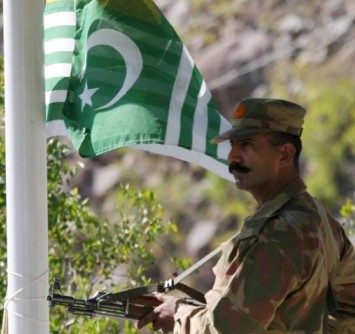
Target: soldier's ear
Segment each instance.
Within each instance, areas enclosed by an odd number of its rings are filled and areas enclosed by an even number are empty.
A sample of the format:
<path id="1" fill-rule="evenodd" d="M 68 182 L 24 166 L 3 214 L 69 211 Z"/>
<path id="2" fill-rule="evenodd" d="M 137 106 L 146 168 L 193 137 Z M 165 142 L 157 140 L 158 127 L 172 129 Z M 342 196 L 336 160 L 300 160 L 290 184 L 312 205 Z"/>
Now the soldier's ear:
<path id="1" fill-rule="evenodd" d="M 287 167 L 294 164 L 293 163 L 293 162 L 296 150 L 294 146 L 290 143 L 285 143 L 280 146 L 280 167 Z"/>

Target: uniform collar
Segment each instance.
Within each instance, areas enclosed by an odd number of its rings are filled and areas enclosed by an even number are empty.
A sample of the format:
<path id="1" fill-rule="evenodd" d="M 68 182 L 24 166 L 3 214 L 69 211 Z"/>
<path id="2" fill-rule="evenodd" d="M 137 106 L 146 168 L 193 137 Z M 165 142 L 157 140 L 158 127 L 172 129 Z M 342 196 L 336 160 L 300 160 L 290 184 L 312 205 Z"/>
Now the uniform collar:
<path id="1" fill-rule="evenodd" d="M 288 202 L 292 199 L 297 197 L 300 194 L 306 192 L 306 186 L 301 178 L 297 178 L 286 186 L 278 193 L 271 199 L 267 201 L 260 207 L 257 210 L 254 214 L 246 219 L 244 224 L 240 232 L 239 237 L 242 239 L 257 235 L 267 220 L 277 215 L 282 207 Z"/>

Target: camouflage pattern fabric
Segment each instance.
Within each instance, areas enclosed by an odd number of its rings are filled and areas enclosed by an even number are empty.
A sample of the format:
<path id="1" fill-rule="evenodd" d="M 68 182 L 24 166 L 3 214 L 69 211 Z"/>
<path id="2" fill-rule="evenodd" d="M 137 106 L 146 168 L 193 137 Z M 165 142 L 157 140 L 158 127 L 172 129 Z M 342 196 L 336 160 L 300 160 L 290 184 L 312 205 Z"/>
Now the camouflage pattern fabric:
<path id="1" fill-rule="evenodd" d="M 306 191 L 302 180 L 298 179 L 275 197 L 259 208 L 254 215 L 246 220 L 239 235 L 234 239 L 222 245 L 222 255 L 213 270 L 216 277 L 213 288 L 206 294 L 207 307 L 195 307 L 188 305 L 181 305 L 176 313 L 174 333 L 278 333 L 317 334 L 328 332 L 328 312 L 326 302 L 328 284 L 330 280 L 339 309 L 332 315 L 332 319 L 342 320 L 345 327 L 339 332 L 329 325 L 329 333 L 354 333 L 351 323 L 354 319 L 355 301 L 355 253 L 354 248 L 346 236 L 340 224 L 325 212 L 319 213 L 316 202 Z"/>

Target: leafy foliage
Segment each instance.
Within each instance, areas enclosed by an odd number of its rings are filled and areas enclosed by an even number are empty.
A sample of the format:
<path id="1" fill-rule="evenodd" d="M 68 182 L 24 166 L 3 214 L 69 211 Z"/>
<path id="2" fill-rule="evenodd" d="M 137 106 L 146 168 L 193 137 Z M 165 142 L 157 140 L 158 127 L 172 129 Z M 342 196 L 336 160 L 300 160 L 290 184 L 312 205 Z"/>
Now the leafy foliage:
<path id="1" fill-rule="evenodd" d="M 343 218 L 344 216 L 345 221 L 344 225 L 345 229 L 349 235 L 353 236 L 355 233 L 355 203 L 354 203 L 349 199 L 348 198 L 346 202 L 341 209 L 341 214 Z"/>
<path id="2" fill-rule="evenodd" d="M 355 82 L 349 78 L 333 75 L 326 70 L 318 68 L 318 72 L 305 66 L 290 65 L 280 64 L 275 71 L 273 89 L 276 95 L 292 101 L 296 101 L 305 106 L 308 111 L 305 119 L 304 132 L 302 136 L 304 157 L 303 172 L 309 191 L 324 203 L 336 214 L 347 198 L 353 196 L 353 190 L 355 186 L 354 176 L 355 158 L 355 98 L 354 94 Z M 299 89 L 296 93 L 290 93 L 290 86 L 295 86 L 296 81 Z"/>
<path id="3" fill-rule="evenodd" d="M 84 298 L 88 297 L 94 290 L 116 290 L 123 287 L 146 284 L 150 281 L 145 275 L 147 269 L 155 261 L 154 252 L 154 246 L 159 236 L 172 230 L 170 222 L 163 224 L 162 219 L 163 210 L 156 197 L 151 191 L 140 191 L 134 190 L 127 185 L 119 188 L 117 206 L 120 218 L 118 222 L 111 223 L 91 213 L 87 201 L 80 198 L 77 188 L 67 192 L 63 190 L 63 176 L 69 180 L 75 173 L 71 166 L 62 163 L 65 159 L 65 150 L 59 142 L 51 141 L 48 146 L 49 204 L 50 276 L 64 279 L 62 285 L 68 287 L 68 293 Z M 53 309 L 51 313 L 51 324 L 53 333 L 97 333 L 99 328 L 107 332 L 117 332 L 119 328 L 119 322 L 99 319 L 95 320 L 82 318 L 77 318 L 66 325 L 62 320 L 64 315 L 61 310 Z M 114 275 L 121 265 L 125 268 L 123 277 Z M 80 292 L 85 292 L 86 296 L 80 296 Z M 129 324 L 124 325 L 129 328 Z"/>
<path id="4" fill-rule="evenodd" d="M 306 143 L 313 143 L 305 147 L 305 152 L 310 162 L 308 166 L 307 182 L 311 190 L 322 198 L 327 203 L 334 208 L 334 202 L 339 207 L 346 197 L 350 195 L 355 186 L 354 180 L 351 174 L 355 161 L 355 116 L 354 112 L 355 106 L 355 100 L 354 95 L 355 83 L 347 80 L 339 79 L 331 83 L 325 84 L 319 90 L 319 82 L 312 87 L 314 97 L 309 102 L 309 115 L 307 119 L 308 125 L 305 126 L 305 131 L 304 136 Z"/>
<path id="5" fill-rule="evenodd" d="M 170 223 L 163 224 L 162 219 L 163 210 L 156 197 L 151 191 L 136 191 L 127 186 L 121 186 L 118 191 L 118 209 L 121 219 L 116 223 L 111 223 L 97 216 L 90 211 L 88 202 L 80 197 L 77 189 L 70 190 L 70 180 L 76 173 L 75 168 L 65 162 L 68 151 L 67 147 L 55 140 L 51 140 L 48 145 L 49 252 L 49 264 L 51 280 L 55 277 L 60 279 L 63 287 L 68 287 L 62 293 L 73 294 L 79 298 L 87 298 L 94 290 L 115 289 L 135 285 L 147 284 L 149 280 L 145 275 L 146 270 L 155 260 L 154 253 L 154 246 L 159 236 L 170 231 L 176 231 L 176 227 Z M 53 308 L 51 312 L 51 333 L 96 333 L 101 331 L 110 332 L 118 332 L 120 328 L 120 322 L 101 319 L 73 318 L 67 315 L 65 311 L 59 308 Z M 1 191 L 0 199 L 0 265 L 3 270 L 0 271 L 0 295 L 5 297 L 6 289 L 6 233 L 5 226 L 6 204 L 5 191 Z M 1 178 L 0 186 L 5 190 L 4 140 L 0 136 L 0 174 Z M 124 277 L 115 277 L 114 273 L 121 265 L 125 266 Z M 125 333 L 134 333 L 135 329 L 131 328 L 131 324 L 127 322 L 123 325 Z"/>

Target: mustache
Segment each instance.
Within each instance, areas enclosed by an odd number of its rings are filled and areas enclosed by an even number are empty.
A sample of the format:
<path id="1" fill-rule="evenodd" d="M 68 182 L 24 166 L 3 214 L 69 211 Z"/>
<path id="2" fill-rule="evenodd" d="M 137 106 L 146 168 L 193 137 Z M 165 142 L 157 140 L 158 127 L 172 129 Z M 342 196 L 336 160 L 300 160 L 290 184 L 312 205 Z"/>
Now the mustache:
<path id="1" fill-rule="evenodd" d="M 241 164 L 237 163 L 231 163 L 229 166 L 229 172 L 232 173 L 235 171 L 235 172 L 244 173 L 248 173 L 250 170 L 251 169 Z"/>

